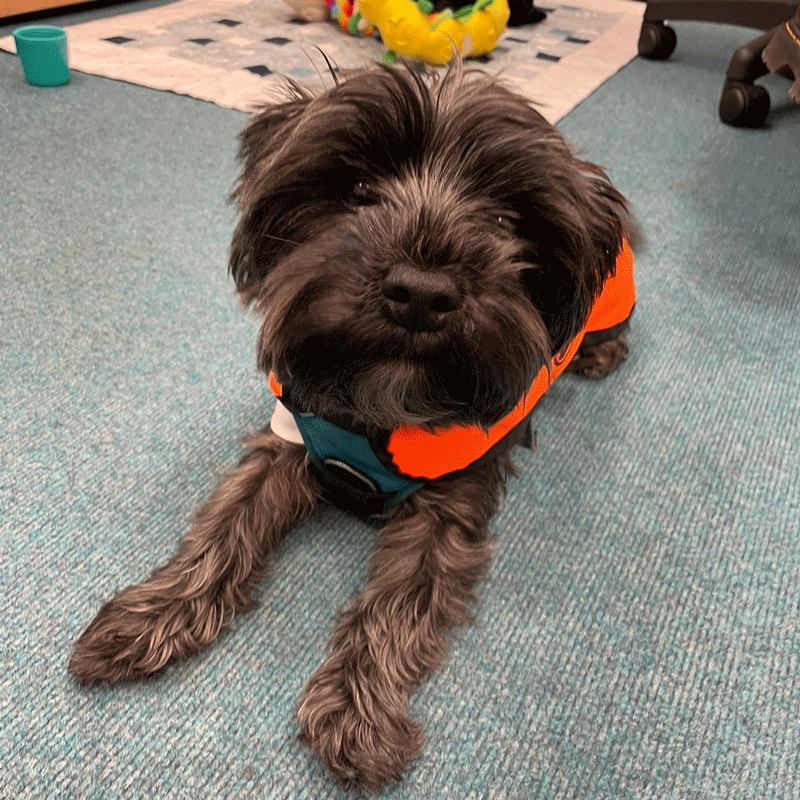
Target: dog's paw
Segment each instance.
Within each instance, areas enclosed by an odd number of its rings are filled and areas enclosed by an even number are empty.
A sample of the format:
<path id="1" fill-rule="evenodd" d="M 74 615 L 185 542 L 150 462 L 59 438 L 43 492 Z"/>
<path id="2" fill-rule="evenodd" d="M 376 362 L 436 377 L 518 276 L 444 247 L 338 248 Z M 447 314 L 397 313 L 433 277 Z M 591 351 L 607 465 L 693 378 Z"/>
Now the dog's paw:
<path id="1" fill-rule="evenodd" d="M 119 597 L 104 605 L 94 620 L 75 643 L 69 666 L 70 673 L 82 684 L 87 686 L 146 678 L 160 671 L 170 659 L 172 648 L 168 632 L 159 632 L 164 627 L 156 615 L 141 612 L 125 605 Z"/>
<path id="2" fill-rule="evenodd" d="M 318 753 L 323 759 L 332 773 L 346 789 L 357 785 L 375 793 L 389 783 L 399 780 L 411 760 L 419 754 L 423 740 L 422 727 L 408 718 L 406 711 L 407 697 L 398 697 L 392 690 L 385 694 L 380 691 L 380 679 L 360 685 L 358 677 L 352 667 L 331 668 L 325 663 L 312 678 L 297 713 L 301 728 L 300 740 Z"/>
<path id="3" fill-rule="evenodd" d="M 147 678 L 161 671 L 170 661 L 187 657 L 197 652 L 218 633 L 223 621 L 218 609 L 202 609 L 197 601 L 143 599 L 140 587 L 131 587 L 103 606 L 93 621 L 75 644 L 69 666 L 70 673 L 82 684 L 86 686 Z"/>
<path id="4" fill-rule="evenodd" d="M 614 371 L 627 357 L 629 351 L 627 337 L 624 333 L 615 338 L 599 344 L 584 341 L 573 359 L 568 366 L 566 370 L 591 378 L 602 378 Z M 587 333 L 587 339 L 591 336 Z"/>

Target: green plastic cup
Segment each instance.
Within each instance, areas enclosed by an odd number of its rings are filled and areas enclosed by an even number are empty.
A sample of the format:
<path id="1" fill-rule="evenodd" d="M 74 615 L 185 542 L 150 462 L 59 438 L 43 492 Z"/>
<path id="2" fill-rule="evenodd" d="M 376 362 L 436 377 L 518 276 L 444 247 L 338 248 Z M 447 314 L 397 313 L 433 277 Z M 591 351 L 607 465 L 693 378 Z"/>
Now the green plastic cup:
<path id="1" fill-rule="evenodd" d="M 64 85 L 69 81 L 69 75 L 66 34 L 64 30 L 54 26 L 38 25 L 19 28 L 13 32 L 17 53 L 20 57 L 27 82 L 33 86 L 48 87 Z"/>

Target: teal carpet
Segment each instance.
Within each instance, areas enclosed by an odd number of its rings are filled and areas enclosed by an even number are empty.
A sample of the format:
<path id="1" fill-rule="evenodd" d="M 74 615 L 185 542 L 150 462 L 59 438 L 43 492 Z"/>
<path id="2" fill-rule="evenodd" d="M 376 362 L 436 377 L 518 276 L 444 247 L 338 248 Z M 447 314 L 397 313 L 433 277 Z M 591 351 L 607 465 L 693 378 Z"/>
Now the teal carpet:
<path id="1" fill-rule="evenodd" d="M 478 625 L 457 631 L 447 666 L 421 684 L 412 711 L 428 730 L 424 752 L 388 798 L 480 800 L 770 800 L 800 797 L 800 322 L 800 190 L 800 107 L 788 106 L 786 80 L 769 78 L 774 110 L 769 128 L 753 132 L 726 128 L 715 117 L 726 62 L 749 31 L 684 23 L 670 64 L 634 61 L 562 121 L 561 127 L 589 158 L 603 164 L 636 207 L 648 240 L 638 257 L 639 302 L 629 363 L 602 384 L 562 377 L 534 414 L 540 449 L 517 453 L 518 475 L 494 524 L 498 551 L 477 612 Z M 255 324 L 238 310 L 226 272 L 226 253 L 234 216 L 224 200 L 235 176 L 235 137 L 247 117 L 202 102 L 81 74 L 61 91 L 27 87 L 14 57 L 0 53 L 0 169 L 3 176 L 0 257 L 0 798 L 140 800 L 249 798 L 323 800 L 344 798 L 313 754 L 297 744 L 294 710 L 304 684 L 322 658 L 335 611 L 362 581 L 375 530 L 335 510 L 324 510 L 284 542 L 258 608 L 204 654 L 147 683 L 87 691 L 75 686 L 65 671 L 72 643 L 103 601 L 170 555 L 194 507 L 240 454 L 239 436 L 269 418 L 268 390 L 254 367 Z"/>

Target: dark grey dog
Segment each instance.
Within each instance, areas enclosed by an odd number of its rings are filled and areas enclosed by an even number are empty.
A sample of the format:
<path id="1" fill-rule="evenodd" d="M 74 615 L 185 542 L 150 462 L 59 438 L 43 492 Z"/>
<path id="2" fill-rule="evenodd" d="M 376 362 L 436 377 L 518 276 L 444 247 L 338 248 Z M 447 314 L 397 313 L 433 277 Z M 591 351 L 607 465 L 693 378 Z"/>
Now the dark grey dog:
<path id="1" fill-rule="evenodd" d="M 310 680 L 298 711 L 302 740 L 319 752 L 339 781 L 375 789 L 398 777 L 422 745 L 422 727 L 408 717 L 409 694 L 422 675 L 441 663 L 449 629 L 468 620 L 474 590 L 491 560 L 486 531 L 510 465 L 505 452 L 523 436 L 534 401 L 564 367 L 597 377 L 613 370 L 626 356 L 625 328 L 634 304 L 627 205 L 599 167 L 577 159 L 559 133 L 531 105 L 490 77 L 455 66 L 440 78 L 422 76 L 406 68 L 381 68 L 357 73 L 317 97 L 293 85 L 287 102 L 261 111 L 242 133 L 242 174 L 234 195 L 242 215 L 232 243 L 231 271 L 242 298 L 263 318 L 257 357 L 280 401 L 271 426 L 247 439 L 248 453 L 197 513 L 194 524 L 170 563 L 107 603 L 75 645 L 70 672 L 85 685 L 146 677 L 208 645 L 235 615 L 251 606 L 254 589 L 265 574 L 269 555 L 282 536 L 326 498 L 385 520 L 371 563 L 369 582 L 341 615 L 330 643 L 330 655 Z"/>

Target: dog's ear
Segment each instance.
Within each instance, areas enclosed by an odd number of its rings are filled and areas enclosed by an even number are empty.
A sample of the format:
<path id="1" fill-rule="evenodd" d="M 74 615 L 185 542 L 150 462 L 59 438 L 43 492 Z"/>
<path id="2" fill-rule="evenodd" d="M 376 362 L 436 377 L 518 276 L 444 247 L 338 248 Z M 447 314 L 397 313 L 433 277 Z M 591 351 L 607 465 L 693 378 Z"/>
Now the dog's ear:
<path id="1" fill-rule="evenodd" d="M 282 180 L 275 172 L 276 164 L 281 162 L 285 167 L 287 159 L 282 155 L 313 98 L 309 92 L 295 83 L 289 83 L 290 95 L 285 102 L 267 107 L 254 116 L 240 135 L 239 160 L 241 164 L 241 174 L 230 198 L 237 205 L 241 215 L 231 246 L 229 269 L 245 302 L 255 299 L 257 285 L 280 254 L 295 243 L 286 226 L 286 220 L 281 221 L 273 187 Z"/>
<path id="2" fill-rule="evenodd" d="M 527 200 L 535 206 L 525 215 L 535 220 L 535 225 L 527 232 L 520 233 L 532 243 L 531 261 L 540 266 L 524 272 L 523 281 L 547 328 L 554 354 L 563 351 L 584 325 L 595 300 L 600 293 L 607 278 L 614 274 L 617 258 L 625 239 L 629 238 L 632 224 L 627 202 L 601 168 L 591 163 L 572 158 L 569 167 L 558 175 L 549 188 Z"/>
<path id="3" fill-rule="evenodd" d="M 586 289 L 591 303 L 599 294 L 606 279 L 615 273 L 617 258 L 626 239 L 630 242 L 633 230 L 633 221 L 627 201 L 611 182 L 608 176 L 601 167 L 586 161 L 575 161 L 580 171 L 583 187 L 578 203 L 584 206 L 586 233 L 591 246 L 586 249 L 585 275 L 587 279 Z"/>
<path id="4" fill-rule="evenodd" d="M 253 199 L 271 164 L 278 156 L 300 119 L 306 111 L 313 97 L 309 91 L 300 85 L 290 81 L 287 85 L 287 96 L 282 102 L 266 106 L 253 116 L 239 137 L 240 144 L 238 156 L 242 167 L 241 175 L 230 198 L 238 204 L 241 211 L 245 211 L 252 203 Z"/>

